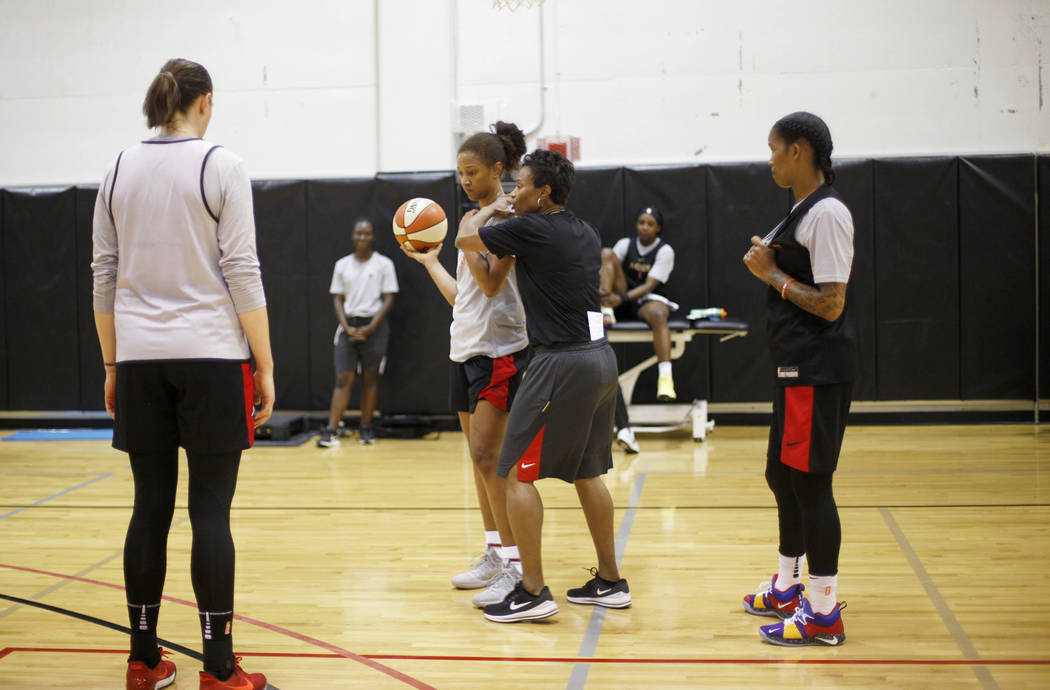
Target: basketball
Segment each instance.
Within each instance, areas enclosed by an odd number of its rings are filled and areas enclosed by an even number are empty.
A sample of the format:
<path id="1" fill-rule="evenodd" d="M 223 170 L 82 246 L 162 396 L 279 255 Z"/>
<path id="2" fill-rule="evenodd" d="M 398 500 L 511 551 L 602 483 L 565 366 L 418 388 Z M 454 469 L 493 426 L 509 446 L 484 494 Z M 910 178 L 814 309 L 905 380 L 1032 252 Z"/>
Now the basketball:
<path id="1" fill-rule="evenodd" d="M 404 202 L 393 217 L 393 230 L 396 238 L 399 243 L 417 251 L 440 245 L 445 237 L 447 229 L 447 221 L 445 213 L 439 204 L 430 199 L 420 197 Z"/>

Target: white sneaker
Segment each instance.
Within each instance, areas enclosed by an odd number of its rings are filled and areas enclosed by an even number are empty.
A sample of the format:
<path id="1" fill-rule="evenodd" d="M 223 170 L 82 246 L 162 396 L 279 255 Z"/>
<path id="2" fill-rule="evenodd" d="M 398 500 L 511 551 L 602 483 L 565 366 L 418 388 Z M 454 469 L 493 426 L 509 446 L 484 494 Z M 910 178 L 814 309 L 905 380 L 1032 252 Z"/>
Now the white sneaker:
<path id="1" fill-rule="evenodd" d="M 475 607 L 482 608 L 490 604 L 501 603 L 521 580 L 521 576 L 516 569 L 508 563 L 496 578 L 489 583 L 488 587 L 474 596 L 471 601 Z"/>
<path id="2" fill-rule="evenodd" d="M 636 440 L 631 427 L 624 427 L 618 431 L 616 438 L 617 443 L 627 454 L 636 454 L 640 452 L 640 447 Z"/>
<path id="3" fill-rule="evenodd" d="M 478 589 L 486 586 L 501 573 L 505 564 L 494 548 L 490 547 L 472 564 L 471 570 L 453 577 L 451 581 L 454 586 L 461 589 Z"/>

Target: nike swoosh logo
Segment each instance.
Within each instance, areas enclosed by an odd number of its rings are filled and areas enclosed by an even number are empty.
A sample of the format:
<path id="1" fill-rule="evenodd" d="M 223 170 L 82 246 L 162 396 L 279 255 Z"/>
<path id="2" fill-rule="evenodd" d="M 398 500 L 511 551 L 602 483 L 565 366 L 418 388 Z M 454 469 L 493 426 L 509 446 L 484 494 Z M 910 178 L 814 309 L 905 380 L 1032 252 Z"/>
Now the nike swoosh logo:
<path id="1" fill-rule="evenodd" d="M 794 442 L 787 442 L 786 445 L 790 447 L 793 446 L 800 444 L 803 441 L 796 441 Z"/>
<path id="2" fill-rule="evenodd" d="M 829 637 L 819 636 L 819 639 L 823 642 L 831 646 L 836 646 L 839 642 L 838 638 L 827 636 Z"/>
<path id="3" fill-rule="evenodd" d="M 601 596 L 613 590 L 611 589 L 613 588 L 608 588 L 603 590 L 601 589 L 597 589 L 596 591 L 597 595 Z"/>
<path id="4" fill-rule="evenodd" d="M 517 604 L 514 602 L 510 602 L 509 607 L 511 611 L 515 611 L 528 605 L 531 602 L 524 602 Z"/>
<path id="5" fill-rule="evenodd" d="M 779 602 L 775 602 L 775 606 L 779 609 L 783 609 L 782 610 L 787 608 L 793 604 L 793 602 L 789 602 L 785 604 L 780 604 Z"/>
<path id="6" fill-rule="evenodd" d="M 521 467 L 522 469 L 526 469 L 535 465 L 537 463 L 530 463 L 528 464 L 522 464 Z"/>

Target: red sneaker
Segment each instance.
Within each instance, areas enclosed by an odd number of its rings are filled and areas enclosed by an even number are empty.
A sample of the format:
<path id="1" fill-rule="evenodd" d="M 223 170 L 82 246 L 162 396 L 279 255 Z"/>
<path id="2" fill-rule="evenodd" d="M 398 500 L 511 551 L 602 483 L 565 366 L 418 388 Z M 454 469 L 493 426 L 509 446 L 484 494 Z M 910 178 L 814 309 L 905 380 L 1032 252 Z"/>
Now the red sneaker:
<path id="1" fill-rule="evenodd" d="M 200 672 L 200 690 L 264 690 L 267 686 L 267 681 L 265 675 L 256 673 L 249 674 L 244 672 L 240 665 L 241 657 L 236 657 L 234 673 L 224 681 L 221 681 L 211 674 L 206 672 Z"/>
<path id="2" fill-rule="evenodd" d="M 174 663 L 163 658 L 168 652 L 158 647 L 158 649 L 162 657 L 155 667 L 151 668 L 141 661 L 129 661 L 126 677 L 126 690 L 154 690 L 168 686 L 174 682 L 176 675 L 176 668 Z"/>

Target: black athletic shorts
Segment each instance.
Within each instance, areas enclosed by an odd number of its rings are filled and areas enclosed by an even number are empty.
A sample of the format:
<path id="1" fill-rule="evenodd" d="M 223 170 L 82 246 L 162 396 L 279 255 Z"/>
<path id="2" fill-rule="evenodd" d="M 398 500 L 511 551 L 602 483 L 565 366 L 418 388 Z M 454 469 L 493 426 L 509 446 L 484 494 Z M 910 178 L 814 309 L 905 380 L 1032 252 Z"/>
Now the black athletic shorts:
<path id="1" fill-rule="evenodd" d="M 853 382 L 817 386 L 777 386 L 774 393 L 773 416 L 770 431 L 767 458 L 804 472 L 827 473 L 836 469 L 851 402 Z"/>
<path id="2" fill-rule="evenodd" d="M 249 362 L 227 360 L 158 360 L 121 363 L 117 364 L 113 447 L 123 451 L 137 453 L 157 452 L 181 446 L 188 451 L 204 453 L 228 453 L 251 448 L 254 438 L 254 383 Z"/>
<path id="3" fill-rule="evenodd" d="M 455 412 L 474 412 L 478 401 L 485 400 L 503 411 L 509 411 L 529 361 L 529 347 L 521 351 L 500 357 L 475 356 L 463 362 L 451 362 L 449 388 L 449 407 Z"/>
<path id="4" fill-rule="evenodd" d="M 513 469 L 519 481 L 532 481 L 553 476 L 567 482 L 603 475 L 612 467 L 613 418 L 618 384 L 616 358 L 605 339 L 595 342 L 536 348 L 509 416 L 498 465 L 498 474 L 506 478 Z"/>
<path id="5" fill-rule="evenodd" d="M 372 334 L 365 341 L 352 341 L 341 326 L 337 329 L 334 340 L 334 364 L 336 376 L 349 370 L 359 374 L 363 372 L 382 372 L 385 364 L 385 358 L 389 337 L 389 323 L 385 318 Z M 372 317 L 348 317 L 347 322 L 352 327 L 366 326 L 372 321 Z"/>

